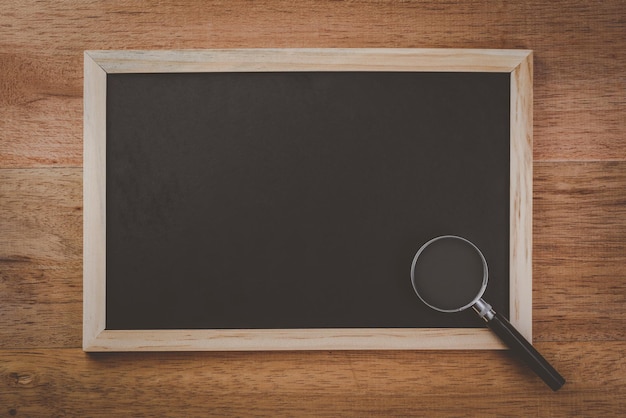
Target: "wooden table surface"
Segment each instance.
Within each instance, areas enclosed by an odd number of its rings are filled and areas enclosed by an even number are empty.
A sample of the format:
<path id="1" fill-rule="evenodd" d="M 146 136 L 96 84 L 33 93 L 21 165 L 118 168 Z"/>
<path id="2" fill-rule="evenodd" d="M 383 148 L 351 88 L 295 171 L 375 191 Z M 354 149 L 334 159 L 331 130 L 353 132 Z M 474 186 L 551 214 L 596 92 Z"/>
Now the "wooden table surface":
<path id="1" fill-rule="evenodd" d="M 254 1 L 169 2 L 75 1 L 49 2 L 0 0 L 0 416 L 368 416 L 502 415 L 509 416 L 626 416 L 626 3 L 618 0 L 600 2 L 482 1 Z M 555 394 L 506 351 L 348 351 L 221 353 L 138 353 L 87 355 L 81 349 L 82 303 L 82 70 L 83 49 L 169 49 L 238 47 L 373 47 L 516 48 L 534 50 L 534 199 L 533 332 L 535 345 L 569 381 Z"/>

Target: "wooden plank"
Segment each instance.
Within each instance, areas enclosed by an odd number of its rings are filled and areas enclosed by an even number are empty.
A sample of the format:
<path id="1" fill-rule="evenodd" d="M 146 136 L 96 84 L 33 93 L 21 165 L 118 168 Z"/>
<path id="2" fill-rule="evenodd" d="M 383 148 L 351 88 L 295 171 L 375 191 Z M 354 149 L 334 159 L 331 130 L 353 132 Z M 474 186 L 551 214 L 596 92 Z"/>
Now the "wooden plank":
<path id="1" fill-rule="evenodd" d="M 626 203 L 626 162 L 580 162 L 576 163 L 539 163 L 535 165 L 534 228 L 534 293 L 535 337 L 539 340 L 597 340 L 626 339 Z"/>
<path id="2" fill-rule="evenodd" d="M 82 169 L 49 169 L 0 169 L 0 263 L 0 347 L 71 347 L 80 345 L 82 300 L 82 192 Z"/>
<path id="3" fill-rule="evenodd" d="M 389 351 L 375 352 L 339 352 L 331 351 L 275 353 L 126 353 L 86 355 L 78 349 L 11 351 L 0 351 L 0 378 L 4 383 L 2 396 L 4 413 L 14 410 L 17 416 L 77 415 L 82 416 L 119 415 L 252 416 L 381 416 L 440 415 L 575 416 L 616 416 L 625 414 L 626 380 L 622 368 L 626 342 L 540 343 L 538 347 L 569 381 L 558 394 L 554 394 L 542 381 L 507 352 L 490 351 L 424 352 Z"/>
<path id="4" fill-rule="evenodd" d="M 63 263 L 80 262 L 82 258 L 81 242 L 75 239 L 82 233 L 82 181 L 80 169 L 0 169 L 0 215 L 1 223 L 0 258 L 3 268 L 21 268 L 22 263 L 28 263 L 30 267 L 48 268 L 61 266 Z"/>
<path id="5" fill-rule="evenodd" d="M 20 168 L 25 167 L 64 166 L 82 166 L 82 159 L 80 123 L 82 117 L 81 78 L 71 66 L 82 64 L 71 57 L 47 57 L 40 55 L 41 51 L 30 53 L 6 53 L 3 49 L 0 53 L 0 129 L 0 167 Z M 0 33 L 0 38 L 3 42 L 7 37 Z M 0 21 L 5 17 L 4 12 L 0 17 Z"/>
<path id="6" fill-rule="evenodd" d="M 533 313 L 534 341 L 563 341 L 626 340 L 626 323 L 624 266 L 626 262 L 626 162 L 598 162 L 556 163 L 535 163 L 534 172 Z M 81 249 L 82 244 L 81 169 L 49 169 L 0 170 L 0 228 L 3 238 L 0 242 L 0 317 L 3 325 L 0 329 L 0 347 L 10 348 L 59 347 L 80 347 L 81 329 L 82 270 Z"/>
<path id="7" fill-rule="evenodd" d="M 82 300 L 67 299 L 61 302 L 31 302 L 27 303 L 10 301 L 6 301 L 8 295 L 2 295 L 1 300 L 0 313 L 3 317 L 0 332 L 0 348 L 32 347 L 65 347 L 80 346 L 82 334 L 82 325 L 80 321 L 82 310 Z M 69 293 L 80 294 L 80 288 L 76 291 L 72 288 Z M 61 283 L 60 290 L 69 288 Z M 43 277 L 54 277 L 54 275 L 47 274 Z"/>
<path id="8" fill-rule="evenodd" d="M 104 3 L 82 3 L 67 7 L 55 3 L 8 0 L 3 2 L 3 12 L 0 16 L 0 115 L 0 167 L 79 166 L 82 151 L 81 126 L 82 52 L 88 49 L 191 49 L 198 48 L 365 47 L 480 48 L 533 49 L 535 53 L 535 160 L 625 159 L 626 153 L 626 127 L 621 116 L 626 105 L 624 68 L 626 64 L 626 40 L 623 20 L 626 4 L 618 0 L 592 3 L 582 0 L 539 3 L 530 0 L 501 4 L 496 7 L 488 1 L 455 4 L 448 7 L 435 0 L 419 2 L 364 2 L 360 3 L 305 1 L 296 9 L 282 1 L 263 0 L 251 5 L 246 1 L 208 2 L 185 4 L 164 1 L 156 8 L 147 9 L 141 5 L 117 0 Z"/>
<path id="9" fill-rule="evenodd" d="M 511 182 L 510 197 L 512 211 L 510 225 L 511 322 L 530 340 L 532 327 L 531 229 L 532 205 L 532 51 L 521 50 L 400 49 L 239 49 L 233 50 L 145 51 L 85 51 L 84 198 L 85 202 L 84 247 L 84 304 L 83 347 L 85 351 L 234 350 L 379 349 L 485 349 L 506 347 L 484 329 L 459 329 L 447 328 L 416 330 L 412 329 L 228 330 L 195 331 L 183 330 L 167 331 L 159 330 L 134 332 L 106 331 L 106 124 L 106 74 L 111 73 L 143 73 L 287 71 L 437 71 L 442 72 L 495 71 L 511 73 L 510 141 L 511 145 Z"/>

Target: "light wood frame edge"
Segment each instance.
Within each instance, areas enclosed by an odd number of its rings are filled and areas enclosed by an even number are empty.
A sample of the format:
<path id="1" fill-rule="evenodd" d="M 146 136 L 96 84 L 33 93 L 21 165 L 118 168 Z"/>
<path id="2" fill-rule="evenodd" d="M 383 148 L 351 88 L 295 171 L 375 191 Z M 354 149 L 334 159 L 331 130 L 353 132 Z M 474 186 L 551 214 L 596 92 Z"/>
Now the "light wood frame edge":
<path id="1" fill-rule="evenodd" d="M 84 109 L 83 174 L 83 347 L 86 351 L 95 342 L 105 329 L 106 317 L 105 307 L 106 284 L 106 131 L 106 101 L 107 73 L 85 52 L 84 57 Z"/>
<path id="2" fill-rule="evenodd" d="M 106 74 L 111 73 L 156 72 L 240 71 L 458 71 L 511 72 L 511 108 L 510 273 L 510 320 L 530 341 L 532 325 L 532 86 L 532 51 L 520 50 L 408 49 L 248 49 L 243 50 L 140 51 L 85 51 L 84 108 L 84 268 L 83 347 L 84 351 L 185 351 L 371 349 L 501 349 L 506 347 L 487 329 L 325 329 L 263 330 L 105 330 L 106 165 Z"/>
<path id="3" fill-rule="evenodd" d="M 530 51 L 518 50 L 454 49 L 428 49 L 374 48 L 352 49 L 332 48 L 334 49 L 235 49 L 201 50 L 113 51 L 86 51 L 107 73 L 215 72 L 224 71 L 234 72 L 261 71 L 430 71 L 505 72 L 513 71 Z"/>
<path id="4" fill-rule="evenodd" d="M 510 322 L 532 343 L 532 200 L 533 160 L 533 55 L 530 50 L 511 73 L 511 88 L 510 99 L 511 103 L 510 116 L 511 145 L 510 152 L 510 238 Z"/>

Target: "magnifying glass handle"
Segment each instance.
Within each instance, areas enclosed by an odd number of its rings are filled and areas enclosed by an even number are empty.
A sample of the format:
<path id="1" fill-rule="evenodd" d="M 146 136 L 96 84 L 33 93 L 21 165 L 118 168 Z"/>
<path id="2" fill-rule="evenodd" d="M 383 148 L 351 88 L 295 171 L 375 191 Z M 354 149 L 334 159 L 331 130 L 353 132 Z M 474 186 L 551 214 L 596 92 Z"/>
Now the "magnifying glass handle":
<path id="1" fill-rule="evenodd" d="M 489 308 L 485 311 L 484 306 L 477 306 L 480 308 L 476 309 L 477 302 L 474 308 L 487 323 L 490 329 L 518 355 L 522 358 L 531 369 L 555 392 L 562 387 L 565 382 L 565 380 L 548 362 L 510 323 L 506 318 L 492 310 L 490 306 L 485 302 L 481 300 Z"/>

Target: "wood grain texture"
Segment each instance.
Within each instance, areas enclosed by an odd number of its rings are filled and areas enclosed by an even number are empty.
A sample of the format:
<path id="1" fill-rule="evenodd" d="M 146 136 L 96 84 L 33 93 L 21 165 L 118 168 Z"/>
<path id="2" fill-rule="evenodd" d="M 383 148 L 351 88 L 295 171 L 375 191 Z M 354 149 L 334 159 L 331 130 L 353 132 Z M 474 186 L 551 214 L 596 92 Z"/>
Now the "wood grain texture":
<path id="1" fill-rule="evenodd" d="M 324 350 L 445 350 L 462 349 L 469 350 L 502 349 L 508 348 L 488 329 L 455 328 L 411 329 L 387 328 L 337 329 L 324 328 L 320 329 L 265 329 L 155 330 L 104 330 L 83 342 L 83 350 L 90 352 L 152 351 L 263 351 Z"/>
<path id="2" fill-rule="evenodd" d="M 42 169 L 4 169 L 0 171 L 0 347 L 43 347 L 74 346 L 81 335 L 82 324 L 78 320 L 82 311 L 82 169 Z"/>
<path id="3" fill-rule="evenodd" d="M 624 119 L 626 76 L 626 2 L 615 0 L 601 2 L 524 0 L 515 2 L 455 1 L 386 2 L 382 1 L 248 1 L 175 2 L 79 1 L 49 2 L 0 0 L 0 354 L 0 416 L 208 416 L 288 415 L 351 416 L 625 416 L 624 352 L 626 307 L 626 126 Z M 318 47 L 522 48 L 534 50 L 534 99 L 533 342 L 569 382 L 555 395 L 505 351 L 434 352 L 147 353 L 84 355 L 81 347 L 82 235 L 82 50 L 95 49 L 244 48 Z M 492 389 L 500 396 L 484 396 Z"/>
<path id="4" fill-rule="evenodd" d="M 626 339 L 626 246 L 626 162 L 608 162 L 600 164 L 592 162 L 574 163 L 539 163 L 535 165 L 534 226 L 534 289 L 533 300 L 535 337 L 540 340 L 563 340 L 594 341 Z"/>
<path id="5" fill-rule="evenodd" d="M 161 2 L 157 4 L 120 1 L 68 2 L 64 3 L 4 0 L 0 17 L 0 112 L 8 117 L 0 118 L 0 167 L 61 166 L 80 166 L 82 117 L 81 112 L 82 52 L 91 49 L 184 49 L 207 48 L 358 47 L 480 48 L 529 49 L 535 50 L 535 139 L 534 156 L 536 160 L 585 159 L 623 159 L 626 154 L 626 125 L 622 122 L 625 103 L 626 78 L 623 69 L 626 65 L 625 3 L 617 0 L 595 3 L 580 1 L 460 2 L 424 1 L 420 2 L 348 1 L 331 2 L 310 0 L 299 2 L 264 0 L 252 3 L 238 0 L 227 2 Z"/>
<path id="6" fill-rule="evenodd" d="M 365 352 L 335 351 L 272 353 L 126 353 L 85 355 L 80 349 L 5 351 L 0 359 L 0 381 L 3 385 L 3 415 L 14 409 L 18 416 L 108 416 L 112 413 L 131 416 L 381 416 L 617 416 L 626 413 L 626 379 L 623 373 L 623 354 L 626 344 L 621 341 L 598 346 L 594 343 L 541 343 L 537 346 L 569 378 L 566 386 L 557 394 L 545 388 L 543 382 L 505 351 L 408 352 L 404 351 Z"/>
<path id="7" fill-rule="evenodd" d="M 7 262 L 7 268 L 19 268 L 20 264 L 26 262 L 32 263 L 36 266 L 45 268 L 56 267 L 68 262 L 80 262 L 82 255 L 81 243 L 76 241 L 76 233 L 82 233 L 82 194 L 80 188 L 83 182 L 78 169 L 13 169 L 15 170 L 0 170 L 0 217 L 2 224 L 2 238 L 0 242 L 0 253 L 3 261 Z"/>

